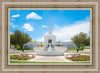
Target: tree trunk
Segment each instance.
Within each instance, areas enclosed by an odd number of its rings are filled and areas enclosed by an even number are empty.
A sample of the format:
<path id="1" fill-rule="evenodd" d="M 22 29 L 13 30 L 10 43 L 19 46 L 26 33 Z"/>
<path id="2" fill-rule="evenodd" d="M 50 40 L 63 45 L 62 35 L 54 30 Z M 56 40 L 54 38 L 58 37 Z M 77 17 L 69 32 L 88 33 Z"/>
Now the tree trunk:
<path id="1" fill-rule="evenodd" d="M 78 50 L 77 48 L 77 52 L 78 54 Z"/>
<path id="2" fill-rule="evenodd" d="M 23 45 L 21 45 L 22 52 L 24 52 Z"/>
<path id="3" fill-rule="evenodd" d="M 80 45 L 79 47 L 78 45 L 77 54 L 79 51 Z"/>

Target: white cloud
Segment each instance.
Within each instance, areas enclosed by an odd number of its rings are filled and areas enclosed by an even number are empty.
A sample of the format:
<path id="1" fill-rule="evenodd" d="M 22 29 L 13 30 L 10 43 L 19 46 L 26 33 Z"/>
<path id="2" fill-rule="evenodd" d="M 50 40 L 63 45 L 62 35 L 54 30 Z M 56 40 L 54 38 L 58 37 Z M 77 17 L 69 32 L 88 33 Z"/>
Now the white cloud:
<path id="1" fill-rule="evenodd" d="M 24 31 L 33 31 L 34 30 L 32 26 L 31 25 L 26 23 L 27 24 L 24 24 L 23 28 L 27 29 Z"/>
<path id="2" fill-rule="evenodd" d="M 13 25 L 11 26 L 14 28 L 17 26 Z"/>
<path id="3" fill-rule="evenodd" d="M 42 24 L 43 29 L 44 27 L 48 27 L 49 26 L 43 25 Z"/>
<path id="4" fill-rule="evenodd" d="M 54 24 L 54 29 L 52 31 L 53 34 L 56 35 L 56 41 L 60 41 L 58 40 L 62 41 L 67 42 L 71 41 L 71 38 L 76 34 L 81 33 L 79 32 L 89 33 L 90 23 L 90 21 L 76 21 L 78 22 L 74 22 L 76 23 L 69 26 L 59 27 L 61 26 L 55 25 Z M 43 41 L 43 39 L 44 35 L 43 37 L 38 39 L 38 41 Z M 47 34 L 47 33 L 48 32 L 44 33 Z"/>
<path id="5" fill-rule="evenodd" d="M 73 37 L 76 33 L 77 34 L 81 32 L 88 33 L 89 32 L 90 22 L 88 21 L 79 21 L 74 24 L 70 26 L 61 27 L 56 25 L 54 30 L 53 31 L 53 32 L 56 36 L 56 40 L 67 41 L 71 41 L 72 35 Z"/>
<path id="6" fill-rule="evenodd" d="M 13 28 L 18 27 L 19 27 L 19 26 L 15 24 L 14 25 L 11 21 L 10 24 Z"/>
<path id="7" fill-rule="evenodd" d="M 37 14 L 33 12 L 29 14 L 26 16 L 26 19 L 42 19 L 42 17 Z"/>
<path id="8" fill-rule="evenodd" d="M 11 16 L 13 17 L 19 17 L 21 15 L 17 14 L 15 15 Z"/>

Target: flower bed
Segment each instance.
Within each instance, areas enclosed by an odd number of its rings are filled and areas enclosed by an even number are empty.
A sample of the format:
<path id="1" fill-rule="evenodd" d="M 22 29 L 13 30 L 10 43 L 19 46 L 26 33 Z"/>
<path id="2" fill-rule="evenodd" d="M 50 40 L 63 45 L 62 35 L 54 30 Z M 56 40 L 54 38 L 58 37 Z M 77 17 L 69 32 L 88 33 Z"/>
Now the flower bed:
<path id="1" fill-rule="evenodd" d="M 10 59 L 19 60 L 28 60 L 32 58 L 32 57 L 25 56 L 21 55 L 22 56 L 18 55 L 10 55 Z"/>
<path id="2" fill-rule="evenodd" d="M 74 61 L 90 61 L 90 56 L 88 55 L 82 55 L 78 56 L 68 57 L 67 59 Z"/>

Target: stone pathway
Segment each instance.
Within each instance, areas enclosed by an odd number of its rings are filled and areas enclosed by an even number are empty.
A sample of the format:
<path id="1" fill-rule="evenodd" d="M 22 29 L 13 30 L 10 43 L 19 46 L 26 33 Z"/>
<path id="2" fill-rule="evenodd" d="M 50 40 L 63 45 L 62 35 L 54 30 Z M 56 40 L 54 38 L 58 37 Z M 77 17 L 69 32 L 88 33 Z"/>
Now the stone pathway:
<path id="1" fill-rule="evenodd" d="M 41 62 L 72 62 L 72 61 L 64 58 L 64 56 L 37 56 L 34 58 L 26 61 L 28 61 Z"/>

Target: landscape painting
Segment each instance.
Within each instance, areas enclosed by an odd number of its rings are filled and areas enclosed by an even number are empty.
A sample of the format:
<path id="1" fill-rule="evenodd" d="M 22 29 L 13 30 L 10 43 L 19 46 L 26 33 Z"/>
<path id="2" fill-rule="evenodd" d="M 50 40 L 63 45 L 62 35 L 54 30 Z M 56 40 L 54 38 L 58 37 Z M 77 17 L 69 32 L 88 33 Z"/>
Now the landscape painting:
<path id="1" fill-rule="evenodd" d="M 91 54 L 91 50 L 92 50 L 90 42 L 91 40 L 91 25 L 90 16 L 91 18 L 90 10 L 30 10 L 16 10 L 12 9 L 14 10 L 10 10 L 10 26 L 10 49 L 9 59 L 10 64 L 19 63 L 19 64 L 26 63 L 33 63 L 31 64 L 37 63 L 35 64 L 42 63 L 46 63 L 44 64 L 51 63 L 57 63 L 57 64 L 61 63 L 68 64 L 84 64 L 82 65 L 88 64 L 86 65 L 91 64 L 91 59 L 92 55 Z"/>

